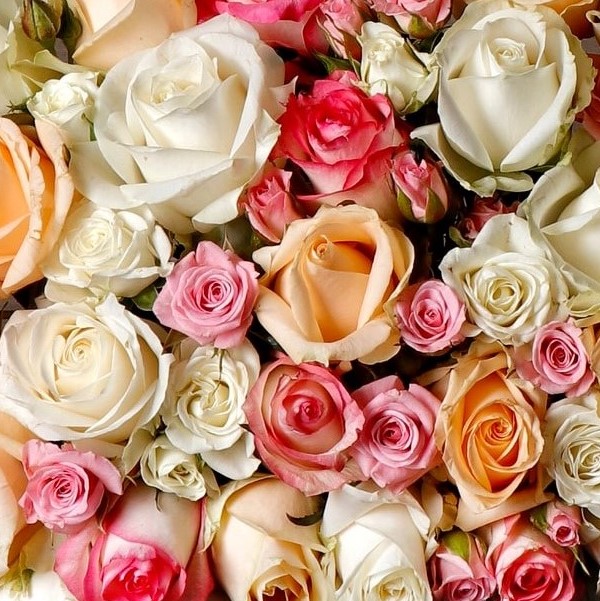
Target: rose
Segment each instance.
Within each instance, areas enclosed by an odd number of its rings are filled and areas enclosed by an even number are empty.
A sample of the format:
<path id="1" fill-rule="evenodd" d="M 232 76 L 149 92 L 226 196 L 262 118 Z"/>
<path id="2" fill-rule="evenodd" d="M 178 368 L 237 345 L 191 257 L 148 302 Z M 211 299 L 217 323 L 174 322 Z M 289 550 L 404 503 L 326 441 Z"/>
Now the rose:
<path id="1" fill-rule="evenodd" d="M 431 591 L 428 583 L 425 562 L 425 544 L 429 522 L 423 510 L 406 491 L 399 496 L 386 497 L 383 493 L 371 493 L 348 486 L 329 494 L 325 507 L 321 530 L 324 537 L 334 537 L 335 567 L 341 583 L 335 597 L 341 601 L 367 601 L 371 599 L 402 599 L 408 601 L 432 601 Z"/>
<path id="2" fill-rule="evenodd" d="M 73 198 L 74 188 L 64 157 L 61 139 L 51 125 L 39 122 L 36 129 L 25 127 L 21 129 L 10 120 L 0 117 L 0 163 L 3 174 L 4 190 L 1 203 L 3 218 L 3 227 L 0 236 L 0 299 L 43 277 L 39 265 L 56 242 Z"/>
<path id="3" fill-rule="evenodd" d="M 394 306 L 394 311 L 401 333 L 401 339 L 410 347 L 422 353 L 432 353 L 445 350 L 463 341 L 469 329 L 466 320 L 464 303 L 459 299 L 454 290 L 440 281 L 433 279 L 407 287 L 400 295 Z"/>
<path id="4" fill-rule="evenodd" d="M 525 598 L 532 601 L 571 601 L 574 597 L 575 592 L 573 572 L 574 566 L 574 557 L 568 550 L 564 550 L 557 546 L 538 530 L 529 524 L 526 519 L 517 515 L 494 523 L 487 527 L 485 537 L 488 543 L 486 563 L 496 578 L 500 597 L 504 601 L 519 601 Z"/>
<path id="5" fill-rule="evenodd" d="M 214 243 L 209 241 L 201 241 L 195 250 L 177 262 L 171 274 L 167 276 L 166 282 L 153 304 L 153 311 L 160 322 L 188 335 L 201 344 L 212 344 L 219 348 L 230 348 L 242 342 L 252 320 L 252 311 L 258 295 L 257 271 L 252 263 L 241 259 L 231 251 L 224 251 Z"/>
<path id="6" fill-rule="evenodd" d="M 121 476 L 116 467 L 105 458 L 90 452 L 79 452 L 70 444 L 66 443 L 61 446 L 36 440 L 30 440 L 23 446 L 23 467 L 28 480 L 26 489 L 19 501 L 28 523 L 42 522 L 49 529 L 61 532 L 68 532 L 83 528 L 86 523 L 95 516 L 107 493 L 118 495 L 122 494 Z"/>
<path id="7" fill-rule="evenodd" d="M 72 304 L 57 303 L 44 309 L 14 312 L 6 324 L 0 339 L 0 406 L 45 440 L 67 440 L 94 439 L 101 454 L 119 454 L 121 449 L 105 443 L 119 443 L 127 439 L 133 430 L 151 419 L 157 412 L 164 398 L 171 355 L 164 354 L 160 340 L 147 324 L 129 312 L 112 295 L 94 308 L 84 303 Z"/>
<path id="8" fill-rule="evenodd" d="M 361 410 L 339 380 L 328 369 L 316 364 L 303 363 L 296 365 L 287 357 L 283 356 L 277 360 L 264 366 L 258 379 L 250 391 L 244 407 L 250 430 L 254 434 L 258 453 L 267 467 L 286 483 L 309 495 L 319 494 L 339 487 L 344 483 L 359 478 L 348 462 L 348 450 L 356 440 L 364 421 Z"/>
<path id="9" fill-rule="evenodd" d="M 593 80 L 593 68 L 579 41 L 555 12 L 543 6 L 527 8 L 507 0 L 488 0 L 470 4 L 461 17 L 447 31 L 435 51 L 440 67 L 438 102 L 439 124 L 426 125 L 413 131 L 412 136 L 422 140 L 441 158 L 447 168 L 464 187 L 483 196 L 490 196 L 496 188 L 515 192 L 530 190 L 534 182 L 524 171 L 549 162 L 558 152 L 577 113 L 589 103 Z M 534 111 L 522 111 L 524 104 L 536 106 Z"/>
<path id="10" fill-rule="evenodd" d="M 321 3 L 320 10 L 322 16 L 319 20 L 326 34 L 330 46 L 337 55 L 343 58 L 353 58 L 360 61 L 361 49 L 356 39 L 365 20 L 370 16 L 365 0 L 353 0 L 349 2 L 342 0 L 325 0 Z"/>
<path id="11" fill-rule="evenodd" d="M 440 401 L 424 388 L 416 384 L 410 384 L 408 390 L 404 390 L 402 383 L 396 376 L 388 376 L 365 385 L 354 392 L 352 397 L 363 411 L 365 422 L 358 439 L 351 449 L 351 453 L 365 476 L 371 478 L 379 487 L 386 487 L 395 493 L 401 492 L 438 464 L 441 458 L 433 440 L 433 432 Z"/>
<path id="12" fill-rule="evenodd" d="M 251 225 L 258 233 L 270 242 L 279 243 L 286 228 L 291 222 L 304 216 L 301 212 L 290 191 L 291 172 L 278 169 L 274 166 L 266 170 L 261 181 L 255 185 L 249 188 L 243 200 L 243 205 Z"/>
<path id="13" fill-rule="evenodd" d="M 444 394 L 435 429 L 436 444 L 441 449 L 444 463 L 459 491 L 460 499 L 457 525 L 464 530 L 472 529 L 472 524 L 480 525 L 522 509 L 520 503 L 528 503 L 528 508 L 540 503 L 543 497 L 542 467 L 538 464 L 544 444 L 540 421 L 546 409 L 546 395 L 529 384 L 509 375 L 510 364 L 506 351 L 497 344 L 488 345 L 475 343 L 468 354 L 461 357 L 450 371 Z"/>
<path id="14" fill-rule="evenodd" d="M 486 601 L 491 597 L 497 587 L 493 576 L 484 564 L 484 554 L 482 541 L 475 535 L 458 531 L 454 531 L 443 536 L 438 547 L 429 561 L 428 566 L 430 571 L 433 596 L 435 601 Z"/>
<path id="15" fill-rule="evenodd" d="M 580 543 L 579 531 L 582 525 L 582 512 L 579 507 L 572 505 L 567 505 L 561 501 L 556 499 L 535 509 L 531 512 L 530 519 L 532 523 L 549 537 L 553 542 L 562 547 L 574 547 Z"/>
<path id="16" fill-rule="evenodd" d="M 268 601 L 278 594 L 284 599 L 304 599 L 308 601 L 324 601 L 333 599 L 333 586 L 320 565 L 320 560 L 327 550 L 319 538 L 319 532 L 317 523 L 299 525 L 297 518 L 314 515 L 318 511 L 319 499 L 306 496 L 272 476 L 223 486 L 220 496 L 207 502 L 208 523 L 212 525 L 209 550 L 213 563 L 216 577 L 231 601 L 245 601 L 250 598 L 259 601 Z"/>
<path id="17" fill-rule="evenodd" d="M 58 549 L 54 568 L 73 595 L 80 601 L 174 601 L 191 596 L 199 601 L 206 601 L 212 587 L 212 583 L 205 555 L 200 552 L 200 530 L 202 523 L 202 505 L 167 493 L 158 493 L 155 489 L 144 486 L 130 486 L 123 496 L 102 521 L 101 528 L 84 530 L 80 535 L 69 537 Z"/>
<path id="18" fill-rule="evenodd" d="M 75 145 L 72 149 L 71 167 L 79 190 L 92 201 L 102 206 L 122 210 L 148 204 L 160 224 L 177 233 L 189 233 L 195 228 L 209 229 L 215 224 L 226 223 L 238 215 L 237 201 L 244 187 L 260 172 L 278 136 L 279 127 L 275 121 L 282 111 L 281 103 L 290 91 L 290 86 L 282 86 L 284 78 L 283 61 L 263 42 L 249 25 L 228 16 L 222 16 L 200 25 L 175 34 L 158 46 L 127 57 L 112 68 L 100 88 L 96 104 L 94 130 L 97 141 Z"/>
<path id="19" fill-rule="evenodd" d="M 166 277 L 170 272 L 173 264 L 168 261 L 171 255 L 171 244 L 165 231 L 156 225 L 149 211 L 115 211 L 97 206 L 85 199 L 72 207 L 60 236 L 41 266 L 42 271 L 47 280 L 44 292 L 47 298 L 55 302 L 61 301 L 74 302 L 88 298 L 102 298 L 111 292 L 120 297 L 134 297 L 159 277 Z"/>
<path id="20" fill-rule="evenodd" d="M 286 231 L 279 246 L 262 248 L 254 252 L 253 258 L 266 272 L 260 280 L 259 299 L 255 308 L 258 320 L 296 362 L 315 360 L 326 364 L 330 361 L 359 359 L 367 364 L 385 360 L 397 353 L 398 333 L 390 317 L 396 299 L 408 280 L 414 260 L 414 250 L 408 238 L 399 230 L 383 222 L 375 211 L 357 206 L 323 208 L 312 218 L 294 221 Z"/>
<path id="21" fill-rule="evenodd" d="M 389 174 L 389 163 L 393 152 L 405 137 L 396 129 L 393 108 L 387 97 L 380 93 L 371 97 L 357 87 L 357 78 L 347 72 L 336 72 L 332 77 L 315 81 L 310 92 L 290 96 L 285 111 L 280 117 L 281 133 L 272 157 L 285 157 L 302 169 L 317 195 L 307 196 L 307 201 L 333 205 L 351 199 L 358 203 L 377 209 L 383 219 L 398 217 Z"/>
<path id="22" fill-rule="evenodd" d="M 175 349 L 176 359 L 171 370 L 165 403 L 161 411 L 167 437 L 176 447 L 189 454 L 200 453 L 203 459 L 210 467 L 232 479 L 248 478 L 257 468 L 260 462 L 254 456 L 254 436 L 245 429 L 246 419 L 243 406 L 250 389 L 257 379 L 260 369 L 260 360 L 257 352 L 247 340 L 240 345 L 226 350 L 218 350 L 208 346 L 201 347 L 188 338 Z"/>
<path id="23" fill-rule="evenodd" d="M 174 32 L 189 28 L 196 24 L 197 13 L 195 3 L 191 0 L 120 0 L 110 3 L 99 3 L 94 0 L 70 0 L 82 28 L 81 34 L 77 41 L 73 59 L 77 63 L 93 69 L 107 71 L 122 59 L 140 50 L 156 46 Z"/>
<path id="24" fill-rule="evenodd" d="M 458 225 L 461 233 L 467 240 L 472 241 L 475 239 L 487 221 L 496 215 L 516 212 L 520 202 L 516 201 L 507 206 L 499 198 L 495 197 L 481 198 L 483 197 L 475 197 L 472 207 Z"/>
<path id="25" fill-rule="evenodd" d="M 569 322 L 550 322 L 539 329 L 536 333 L 531 345 L 515 348 L 515 359 L 517 372 L 520 377 L 528 380 L 549 394 L 563 394 L 569 397 L 585 394 L 594 381 L 595 376 L 590 367 L 590 358 L 582 339 L 583 331 Z"/>
<path id="26" fill-rule="evenodd" d="M 432 97 L 437 85 L 438 69 L 434 64 L 431 55 L 417 51 L 408 41 L 393 28 L 383 23 L 368 21 L 363 26 L 358 40 L 362 48 L 360 71 L 362 80 L 371 95 L 383 94 L 389 97 L 395 109 L 401 114 L 416 112 Z"/>
<path id="27" fill-rule="evenodd" d="M 392 17 L 403 31 L 416 38 L 426 38 L 442 27 L 450 15 L 451 2 L 447 0 L 369 0 L 374 10 L 385 15 Z"/>
<path id="28" fill-rule="evenodd" d="M 485 334 L 506 344 L 521 344 L 531 341 L 540 327 L 553 320 L 562 320 L 566 318 L 568 289 L 563 275 L 549 259 L 544 250 L 538 247 L 529 235 L 526 221 L 513 214 L 495 216 L 487 222 L 470 248 L 455 248 L 448 252 L 440 263 L 440 269 L 444 282 L 453 288 L 466 305 L 469 320 Z"/>

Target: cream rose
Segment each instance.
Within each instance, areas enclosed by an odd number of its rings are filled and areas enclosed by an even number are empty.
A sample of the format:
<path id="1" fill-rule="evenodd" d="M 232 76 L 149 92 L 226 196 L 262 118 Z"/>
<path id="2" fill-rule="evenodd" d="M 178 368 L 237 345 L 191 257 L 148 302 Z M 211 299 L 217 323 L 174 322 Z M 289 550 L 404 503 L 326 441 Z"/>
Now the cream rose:
<path id="1" fill-rule="evenodd" d="M 167 38 L 171 33 L 192 27 L 198 22 L 195 0 L 116 0 L 99 2 L 95 0 L 69 0 L 82 26 L 82 32 L 77 42 L 73 58 L 76 63 L 98 70 L 108 70 L 120 60 L 140 50 L 155 46 Z"/>
<path id="2" fill-rule="evenodd" d="M 335 567 L 341 582 L 335 597 L 340 601 L 368 601 L 375 599 L 384 601 L 398 599 L 409 601 L 431 601 L 432 597 L 425 564 L 426 542 L 428 538 L 429 521 L 426 514 L 413 497 L 407 492 L 387 498 L 383 492 L 371 493 L 348 486 L 329 493 L 324 513 L 321 530 L 323 536 L 334 539 Z"/>
<path id="3" fill-rule="evenodd" d="M 125 210 L 148 204 L 160 224 L 177 233 L 209 229 L 215 224 L 226 223 L 238 215 L 238 198 L 244 188 L 261 170 L 279 135 L 278 118 L 291 87 L 284 85 L 284 62 L 258 36 L 252 27 L 226 14 L 198 26 L 175 34 L 158 46 L 125 58 L 110 70 L 98 93 L 94 130 L 97 141 L 75 145 L 72 149 L 71 167 L 79 190 L 96 204 L 111 208 Z"/>
<path id="4" fill-rule="evenodd" d="M 527 222 L 513 214 L 495 216 L 486 223 L 470 248 L 455 248 L 448 252 L 439 265 L 444 282 L 453 288 L 465 303 L 470 321 L 485 334 L 506 344 L 521 344 L 531 341 L 540 327 L 553 320 L 564 320 L 568 313 L 567 305 L 568 291 L 567 284 L 561 272 L 547 256 L 544 250 L 535 245 L 528 233 Z"/>
<path id="5" fill-rule="evenodd" d="M 438 102 L 439 123 L 417 128 L 411 136 L 421 139 L 441 158 L 448 169 L 463 186 L 483 196 L 490 196 L 495 190 L 524 191 L 531 189 L 533 181 L 524 171 L 547 163 L 558 154 L 576 114 L 590 102 L 594 70 L 578 39 L 573 35 L 564 21 L 552 10 L 543 6 L 524 6 L 509 0 L 483 0 L 469 5 L 461 17 L 447 31 L 435 51 L 440 67 Z"/>
<path id="6" fill-rule="evenodd" d="M 126 440 L 135 428 L 149 421 L 157 412 L 164 398 L 172 355 L 164 354 L 160 340 L 147 324 L 129 312 L 111 295 L 102 303 L 93 308 L 85 304 L 54 304 L 44 309 L 14 312 L 4 328 L 0 341 L 0 409 L 10 414 L 42 438 L 49 440 L 72 440 L 93 439 L 99 452 L 103 454 L 120 454 L 121 448 L 107 443 L 120 443 Z"/>
<path id="7" fill-rule="evenodd" d="M 394 324 L 393 307 L 398 296 L 408 281 L 414 261 L 414 251 L 411 243 L 404 233 L 382 221 L 374 210 L 356 205 L 341 207 L 322 207 L 314 217 L 291 222 L 279 246 L 263 247 L 254 253 L 253 258 L 266 272 L 260 280 L 260 294 L 255 309 L 259 321 L 295 362 L 316 361 L 326 364 L 330 361 L 359 359 L 368 364 L 390 359 L 398 350 L 399 332 Z"/>
<path id="8" fill-rule="evenodd" d="M 134 297 L 159 277 L 166 277 L 171 271 L 173 264 L 169 262 L 171 254 L 171 244 L 165 231 L 156 225 L 149 211 L 141 208 L 136 211 L 116 211 L 98 206 L 84 199 L 73 207 L 67 218 L 59 239 L 42 265 L 42 271 L 47 280 L 44 294 L 52 301 L 74 302 L 88 298 L 102 299 L 111 292 L 119 297 Z"/>

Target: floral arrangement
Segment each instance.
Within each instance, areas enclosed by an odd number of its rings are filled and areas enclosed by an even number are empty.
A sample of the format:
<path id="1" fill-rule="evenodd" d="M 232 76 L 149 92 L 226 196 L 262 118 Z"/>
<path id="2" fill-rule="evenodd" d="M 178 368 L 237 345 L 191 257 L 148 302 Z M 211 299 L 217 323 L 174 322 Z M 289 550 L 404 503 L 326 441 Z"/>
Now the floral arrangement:
<path id="1" fill-rule="evenodd" d="M 3 0 L 0 9 L 0 322 L 0 599 L 103 601 L 461 601 L 574 601 L 597 598 L 600 555 L 600 268 L 595 253 L 600 239 L 600 64 L 598 0 L 134 0 Z"/>

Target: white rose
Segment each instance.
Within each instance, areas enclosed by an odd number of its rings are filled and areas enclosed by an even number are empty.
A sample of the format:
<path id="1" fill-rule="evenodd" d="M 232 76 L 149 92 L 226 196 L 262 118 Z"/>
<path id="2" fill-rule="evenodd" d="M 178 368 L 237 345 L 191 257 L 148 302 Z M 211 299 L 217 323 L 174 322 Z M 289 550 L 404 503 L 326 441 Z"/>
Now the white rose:
<path id="1" fill-rule="evenodd" d="M 260 462 L 254 455 L 254 436 L 243 427 L 248 422 L 242 408 L 249 390 L 259 376 L 260 360 L 255 348 L 247 341 L 240 345 L 226 350 L 200 346 L 189 338 L 182 342 L 177 351 L 177 360 L 172 367 L 166 402 L 161 414 L 166 427 L 166 434 L 173 444 L 186 453 L 200 453 L 204 461 L 215 470 L 231 479 L 241 479 L 250 476 L 257 468 Z"/>
<path id="2" fill-rule="evenodd" d="M 361 78 L 367 85 L 367 89 L 371 95 L 379 93 L 386 94 L 390 99 L 396 110 L 402 114 L 414 112 L 427 102 L 434 93 L 437 83 L 438 67 L 434 65 L 432 56 L 425 53 L 417 52 L 408 40 L 386 24 L 368 21 L 364 24 L 358 40 L 362 47 L 361 68 L 360 66 Z"/>
<path id="3" fill-rule="evenodd" d="M 111 295 L 102 303 L 93 308 L 83 303 L 75 304 L 58 303 L 43 309 L 15 312 L 8 321 L 0 338 L 0 409 L 11 415 L 43 439 L 72 441 L 91 439 L 96 443 L 95 448 L 105 454 L 120 454 L 121 448 L 109 443 L 120 443 L 128 439 L 133 430 L 149 421 L 157 412 L 164 398 L 172 355 L 164 354 L 160 340 L 146 323 L 128 311 Z"/>
<path id="4" fill-rule="evenodd" d="M 408 492 L 396 497 L 386 498 L 383 492 L 371 493 L 348 486 L 341 489 L 329 493 L 323 517 L 321 531 L 324 537 L 335 537 L 334 555 L 336 567 L 341 583 L 336 593 L 337 601 L 370 601 L 374 599 L 385 601 L 399 599 L 406 601 L 431 601 L 432 596 L 427 577 L 425 552 L 429 525 L 428 517 Z"/>
<path id="5" fill-rule="evenodd" d="M 551 321 L 566 319 L 568 290 L 564 276 L 547 257 L 543 250 L 536 246 L 530 238 L 526 221 L 512 214 L 495 216 L 486 223 L 470 248 L 457 248 L 450 250 L 439 265 L 444 282 L 453 288 L 465 303 L 469 318 L 482 332 L 504 344 L 522 344 L 531 340 L 539 327 Z"/>
<path id="6" fill-rule="evenodd" d="M 61 232 L 61 236 L 42 266 L 42 270 L 46 278 L 45 295 L 52 301 L 74 302 L 89 297 L 104 298 L 110 291 L 119 297 L 133 297 L 159 277 L 166 277 L 173 267 L 169 260 L 171 253 L 171 244 L 165 231 L 156 225 L 149 211 L 116 211 L 100 207 L 84 199 L 72 209 Z"/>
<path id="7" fill-rule="evenodd" d="M 283 111 L 283 102 L 290 90 L 284 83 L 284 63 L 272 49 L 262 42 L 252 27 L 226 14 L 174 35 L 160 45 L 124 59 L 110 70 L 99 91 L 94 125 L 97 142 L 76 145 L 72 150 L 72 168 L 79 190 L 96 204 L 118 209 L 130 209 L 146 203 L 161 224 L 178 233 L 209 229 L 214 224 L 226 223 L 238 215 L 237 201 L 243 189 L 261 170 L 278 137 L 280 127 L 275 121 Z"/>
<path id="8" fill-rule="evenodd" d="M 70 146 L 76 142 L 89 141 L 94 115 L 94 103 L 98 91 L 97 80 L 97 73 L 89 72 L 81 72 L 79 73 L 69 73 L 58 79 L 53 79 L 44 83 L 42 87 L 27 103 L 27 108 L 34 118 L 48 121 L 57 126 L 66 145 Z"/>
<path id="9" fill-rule="evenodd" d="M 594 390 L 587 395 L 563 400 L 552 404 L 547 411 L 543 427 L 543 432 L 546 443 L 542 461 L 546 466 L 550 476 L 554 478 L 559 496 L 568 503 L 586 508 L 598 518 L 600 515 L 600 391 Z"/>
<path id="10" fill-rule="evenodd" d="M 558 153 L 576 114 L 590 102 L 594 79 L 594 69 L 579 40 L 573 35 L 564 21 L 551 9 L 541 6 L 525 7 L 509 0 L 485 0 L 469 4 L 461 17 L 448 30 L 435 50 L 440 66 L 438 101 L 439 124 L 426 125 L 413 131 L 411 135 L 422 140 L 439 156 L 450 171 L 463 186 L 483 196 L 491 195 L 496 190 L 524 191 L 532 188 L 533 180 L 522 171 L 547 163 Z"/>

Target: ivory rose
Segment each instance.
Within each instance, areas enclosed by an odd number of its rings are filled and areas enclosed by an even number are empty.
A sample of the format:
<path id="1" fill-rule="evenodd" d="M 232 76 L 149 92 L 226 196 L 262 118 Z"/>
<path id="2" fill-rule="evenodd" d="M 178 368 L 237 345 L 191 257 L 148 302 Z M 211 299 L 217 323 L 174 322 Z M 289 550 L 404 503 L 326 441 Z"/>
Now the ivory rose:
<path id="1" fill-rule="evenodd" d="M 264 366 L 258 379 L 250 391 L 243 409 L 247 417 L 250 430 L 254 435 L 258 452 L 265 465 L 283 481 L 310 496 L 332 490 L 349 481 L 360 479 L 360 470 L 353 469 L 349 459 L 349 449 L 356 440 L 364 421 L 363 413 L 338 378 L 327 369 L 317 364 L 303 363 L 296 365 L 285 355 L 277 360 Z"/>
<path id="2" fill-rule="evenodd" d="M 72 304 L 56 303 L 44 309 L 15 311 L 6 324 L 0 339 L 0 407 L 46 440 L 67 440 L 94 439 L 101 454 L 120 454 L 121 448 L 109 444 L 125 442 L 135 428 L 149 421 L 157 412 L 164 398 L 171 355 L 164 353 L 160 339 L 149 326 L 118 303 L 114 296 L 108 296 L 104 302 L 93 307 L 83 303 Z"/>
<path id="3" fill-rule="evenodd" d="M 333 583 L 321 566 L 321 560 L 328 553 L 319 536 L 318 524 L 300 525 L 293 519 L 314 515 L 319 509 L 319 498 L 306 496 L 276 478 L 267 477 L 227 485 L 222 488 L 220 496 L 207 502 L 207 523 L 211 526 L 206 543 L 210 542 L 209 552 L 213 563 L 216 578 L 231 601 L 268 601 L 277 595 L 289 600 L 320 601 L 334 601 Z"/>
<path id="4" fill-rule="evenodd" d="M 262 41 L 252 27 L 228 15 L 223 15 L 200 25 L 174 34 L 157 46 L 126 57 L 109 71 L 98 93 L 94 126 L 96 141 L 73 145 L 70 165 L 78 188 L 82 194 L 100 206 L 124 210 L 148 204 L 159 223 L 175 233 L 189 233 L 194 229 L 207 230 L 216 224 L 226 223 L 238 215 L 238 199 L 244 188 L 261 170 L 277 139 L 280 127 L 275 121 L 283 111 L 282 103 L 290 92 L 290 86 L 284 86 L 284 64 L 275 52 Z"/>
<path id="5" fill-rule="evenodd" d="M 442 160 L 452 175 L 466 188 L 484 196 L 491 195 L 495 190 L 526 191 L 532 188 L 534 180 L 524 171 L 549 162 L 558 153 L 576 114 L 590 103 L 594 69 L 579 41 L 555 12 L 543 6 L 526 7 L 510 0 L 486 0 L 468 5 L 461 17 L 447 30 L 435 51 L 440 67 L 438 102 L 439 123 L 419 127 L 410 135 L 425 142 Z M 526 111 L 521 108 L 526 105 L 531 108 Z"/>
<path id="6" fill-rule="evenodd" d="M 435 430 L 436 443 L 442 452 L 443 460 L 448 472 L 458 488 L 460 497 L 457 525 L 466 530 L 470 530 L 469 524 L 481 524 L 521 510 L 520 503 L 528 503 L 530 508 L 543 500 L 542 468 L 539 463 L 544 445 L 540 424 L 546 408 L 546 394 L 529 384 L 509 375 L 510 363 L 506 352 L 499 345 L 474 343 L 469 353 L 458 359 L 447 380 Z"/>
<path id="7" fill-rule="evenodd" d="M 0 117 L 0 165 L 3 175 L 3 192 L 0 201 L 0 209 L 2 216 L 0 232 L 0 299 L 43 277 L 39 265 L 56 243 L 65 220 L 74 195 L 74 186 L 64 158 L 62 140 L 52 125 L 38 122 L 36 129 L 29 127 L 20 128 L 10 120 Z"/>
<path id="8" fill-rule="evenodd" d="M 402 231 L 383 222 L 374 210 L 354 205 L 333 208 L 323 207 L 313 218 L 297 220 L 290 224 L 278 246 L 260 248 L 252 257 L 266 272 L 260 280 L 259 298 L 255 310 L 259 321 L 295 362 L 316 361 L 326 364 L 330 361 L 359 359 L 367 364 L 383 361 L 396 354 L 399 335 L 391 317 L 395 300 L 408 281 L 414 260 L 414 251 L 411 243 Z"/>
<path id="9" fill-rule="evenodd" d="M 155 46 L 167 38 L 171 33 L 192 27 L 196 24 L 197 11 L 194 0 L 115 0 L 111 2 L 98 2 L 94 0 L 69 0 L 82 26 L 82 32 L 77 41 L 73 59 L 77 63 L 93 69 L 107 71 L 122 59 L 140 50 Z"/>

